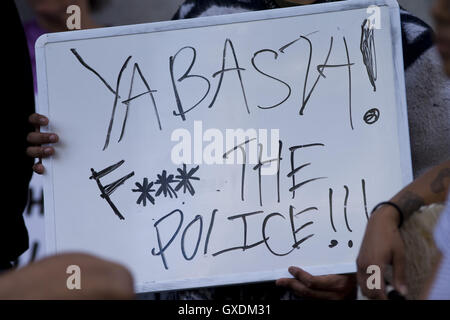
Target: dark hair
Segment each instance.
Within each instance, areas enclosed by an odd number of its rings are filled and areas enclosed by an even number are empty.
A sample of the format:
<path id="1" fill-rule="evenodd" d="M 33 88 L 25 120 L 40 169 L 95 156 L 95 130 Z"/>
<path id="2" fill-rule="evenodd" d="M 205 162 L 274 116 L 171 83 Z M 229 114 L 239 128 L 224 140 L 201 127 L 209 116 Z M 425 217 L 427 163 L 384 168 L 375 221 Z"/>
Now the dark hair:
<path id="1" fill-rule="evenodd" d="M 92 11 L 95 12 L 100 10 L 104 8 L 109 2 L 109 0 L 89 0 L 89 4 L 91 8 Z"/>

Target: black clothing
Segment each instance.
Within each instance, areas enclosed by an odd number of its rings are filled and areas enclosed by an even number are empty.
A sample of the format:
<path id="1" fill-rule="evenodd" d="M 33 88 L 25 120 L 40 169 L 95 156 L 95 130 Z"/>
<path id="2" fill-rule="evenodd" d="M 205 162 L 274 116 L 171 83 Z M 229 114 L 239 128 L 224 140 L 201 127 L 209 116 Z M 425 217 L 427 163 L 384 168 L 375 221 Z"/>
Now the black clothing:
<path id="1" fill-rule="evenodd" d="M 22 253 L 28 249 L 28 235 L 22 214 L 27 203 L 28 187 L 32 174 L 33 159 L 26 156 L 27 143 L 26 138 L 27 134 L 33 130 L 32 126 L 28 124 L 28 116 L 34 112 L 34 95 L 32 73 L 25 35 L 14 1 L 10 0 L 2 2 L 2 9 L 3 17 L 10 20 L 3 33 L 2 60 L 3 89 L 2 106 L 3 120 L 3 134 L 2 171 L 3 189 L 1 193 L 0 232 L 0 266 L 11 266 L 10 262 L 16 260 Z"/>

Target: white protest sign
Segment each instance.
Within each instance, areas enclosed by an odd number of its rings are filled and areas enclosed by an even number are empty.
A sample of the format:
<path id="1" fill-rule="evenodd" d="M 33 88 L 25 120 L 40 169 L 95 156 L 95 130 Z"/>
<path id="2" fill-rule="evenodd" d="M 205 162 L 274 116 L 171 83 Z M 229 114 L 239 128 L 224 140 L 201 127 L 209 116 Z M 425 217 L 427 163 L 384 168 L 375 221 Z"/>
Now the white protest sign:
<path id="1" fill-rule="evenodd" d="M 398 4 L 394 1 L 353 1 L 198 19 L 44 35 L 37 43 L 40 112 L 50 117 L 49 132 L 57 132 L 60 137 L 55 156 L 46 161 L 45 188 L 46 232 L 49 252 L 85 251 L 125 264 L 135 276 L 137 291 L 153 291 L 271 280 L 288 275 L 287 268 L 295 264 L 314 274 L 355 272 L 355 260 L 370 210 L 380 201 L 388 199 L 412 179 L 407 121 Z M 378 14 L 380 21 L 373 21 L 374 12 Z"/>

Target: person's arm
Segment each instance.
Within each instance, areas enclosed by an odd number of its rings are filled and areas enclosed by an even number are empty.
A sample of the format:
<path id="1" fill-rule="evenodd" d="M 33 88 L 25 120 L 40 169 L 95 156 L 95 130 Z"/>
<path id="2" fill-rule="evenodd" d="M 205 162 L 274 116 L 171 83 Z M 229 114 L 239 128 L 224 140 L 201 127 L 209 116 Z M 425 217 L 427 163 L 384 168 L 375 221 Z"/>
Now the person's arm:
<path id="1" fill-rule="evenodd" d="M 447 161 L 433 168 L 414 181 L 393 197 L 391 201 L 397 204 L 402 210 L 404 214 L 404 218 L 407 219 L 422 206 L 431 204 L 444 202 L 449 191 L 450 177 L 450 161 Z M 399 216 L 395 215 L 398 221 Z"/>
<path id="2" fill-rule="evenodd" d="M 134 299 L 133 282 L 131 274 L 123 266 L 83 254 L 65 254 L 44 259 L 17 270 L 10 271 L 0 275 L 0 300 L 13 299 L 27 300 L 30 299 L 36 300 L 57 299 Z M 67 272 L 67 268 L 72 265 L 77 265 L 80 269 L 80 289 L 69 289 L 67 283 L 71 274 Z"/>
<path id="3" fill-rule="evenodd" d="M 358 269 L 357 274 L 358 282 L 364 295 L 370 298 L 382 299 L 386 299 L 384 283 L 384 272 L 387 265 L 392 264 L 393 268 L 393 284 L 396 290 L 404 295 L 408 292 L 405 284 L 404 265 L 405 260 L 404 253 L 404 245 L 398 227 L 400 220 L 399 212 L 393 207 L 388 205 L 383 205 L 372 214 L 367 225 L 366 230 L 357 261 L 357 265 Z M 405 220 L 409 218 L 413 213 L 425 205 L 444 202 L 449 191 L 450 177 L 450 161 L 446 161 L 430 170 L 414 181 L 393 197 L 390 201 L 398 205 L 403 213 Z M 380 267 L 381 273 L 381 288 L 369 290 L 367 286 L 367 279 L 371 275 L 367 273 L 367 268 L 371 265 L 375 265 Z"/>

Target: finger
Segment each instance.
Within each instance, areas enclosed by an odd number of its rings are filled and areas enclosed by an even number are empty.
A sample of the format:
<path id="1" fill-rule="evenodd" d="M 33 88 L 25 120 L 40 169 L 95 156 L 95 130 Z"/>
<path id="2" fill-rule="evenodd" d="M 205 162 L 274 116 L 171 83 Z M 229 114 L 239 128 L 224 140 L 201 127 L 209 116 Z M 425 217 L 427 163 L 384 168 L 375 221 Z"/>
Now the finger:
<path id="1" fill-rule="evenodd" d="M 40 131 L 40 127 L 43 126 L 48 125 L 49 121 L 48 118 L 42 115 L 37 113 L 32 113 L 29 118 L 29 122 L 35 127 L 35 132 L 39 133 Z M 47 153 L 47 156 L 52 154 L 52 150 L 51 149 L 47 149 L 42 153 Z M 39 160 L 41 161 L 42 155 Z M 30 152 L 33 152 L 33 150 L 30 150 Z M 40 157 L 38 156 L 33 156 L 36 157 Z M 28 149 L 27 152 L 28 154 Z"/>
<path id="2" fill-rule="evenodd" d="M 32 144 L 38 145 L 58 142 L 59 138 L 56 134 L 52 133 L 50 133 L 30 132 L 27 137 L 27 141 Z"/>
<path id="3" fill-rule="evenodd" d="M 29 157 L 38 158 L 45 158 L 54 154 L 54 148 L 50 147 L 40 147 L 37 146 L 33 147 L 28 147 L 26 152 Z"/>
<path id="4" fill-rule="evenodd" d="M 362 294 L 366 297 L 370 299 L 383 300 L 387 299 L 385 292 L 385 288 L 383 272 L 383 268 L 380 268 L 380 273 L 372 273 L 368 272 L 368 268 L 364 267 L 358 266 L 357 280 L 359 285 L 361 289 Z"/>
<path id="5" fill-rule="evenodd" d="M 34 113 L 29 116 L 29 123 L 33 124 L 35 127 L 44 126 L 48 124 L 49 122 L 48 118 L 44 116 L 37 113 Z"/>
<path id="6" fill-rule="evenodd" d="M 283 278 L 276 281 L 276 285 L 284 287 L 290 290 L 299 297 L 305 298 L 327 300 L 335 300 L 340 298 L 339 294 L 335 292 L 324 291 L 320 290 L 316 290 L 309 288 L 298 280 L 294 279 Z"/>
<path id="7" fill-rule="evenodd" d="M 33 171 L 38 174 L 43 174 L 45 171 L 45 169 L 42 163 L 36 163 L 33 167 Z"/>
<path id="8" fill-rule="evenodd" d="M 388 298 L 385 292 L 384 272 L 385 268 L 385 264 L 375 261 L 371 258 L 367 258 L 364 254 L 361 254 L 363 247 L 360 249 L 360 253 L 357 259 L 357 281 L 361 289 L 362 294 L 366 297 L 370 299 L 384 300 Z"/>
<path id="9" fill-rule="evenodd" d="M 371 295 L 373 294 L 369 288 L 368 289 L 367 282 L 368 276 L 364 273 L 359 273 L 358 271 L 357 276 L 358 286 L 359 286 L 361 290 L 361 294 L 365 297 L 369 299 L 373 299 L 373 297 Z"/>
<path id="10" fill-rule="evenodd" d="M 312 275 L 302 269 L 297 267 L 292 266 L 288 268 L 289 273 L 291 274 L 298 280 L 308 287 L 313 287 L 313 282 L 314 280 Z"/>
<path id="11" fill-rule="evenodd" d="M 393 262 L 393 280 L 395 289 L 399 292 L 404 296 L 406 295 L 408 290 L 407 290 L 405 270 L 405 256 L 404 252 L 403 247 L 401 247 L 394 251 Z"/>
<path id="12" fill-rule="evenodd" d="M 367 282 L 369 275 L 367 272 L 366 264 L 362 262 L 363 258 L 360 256 L 358 256 L 357 261 L 357 280 L 358 284 L 361 289 L 361 293 L 366 297 L 370 298 L 369 296 L 370 292 L 368 287 Z"/>
<path id="13" fill-rule="evenodd" d="M 290 267 L 288 270 L 294 277 L 308 287 L 308 288 L 320 290 L 339 290 L 342 285 L 342 282 L 346 280 L 346 276 L 342 275 L 333 275 L 317 276 L 313 276 L 307 272 L 300 268 L 296 267 Z"/>

